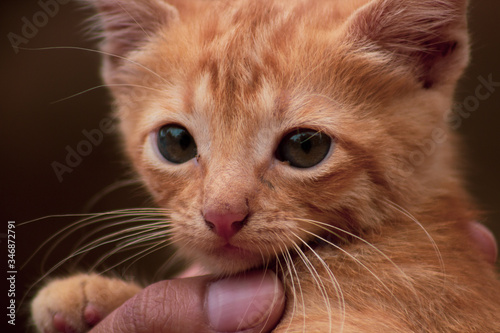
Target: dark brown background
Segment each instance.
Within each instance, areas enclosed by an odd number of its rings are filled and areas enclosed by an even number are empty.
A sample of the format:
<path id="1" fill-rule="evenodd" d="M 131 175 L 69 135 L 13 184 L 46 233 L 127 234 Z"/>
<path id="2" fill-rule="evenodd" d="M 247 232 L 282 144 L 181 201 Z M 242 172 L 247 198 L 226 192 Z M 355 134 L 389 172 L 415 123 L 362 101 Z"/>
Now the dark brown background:
<path id="1" fill-rule="evenodd" d="M 23 226 L 18 225 L 22 222 L 54 214 L 73 214 L 82 213 L 87 203 L 106 186 L 127 178 L 127 167 L 122 158 L 117 140 L 114 135 L 105 134 L 102 144 L 95 147 L 70 174 L 64 174 L 63 181 L 59 182 L 51 166 L 54 161 L 64 163 L 67 145 L 74 148 L 84 138 L 82 131 L 96 129 L 109 110 L 110 100 L 105 89 L 100 88 L 57 103 L 53 102 L 99 85 L 99 56 L 91 52 L 61 49 L 40 51 L 21 50 L 16 55 L 6 35 L 11 32 L 21 35 L 24 16 L 30 20 L 42 9 L 36 1 L 4 1 L 0 4 L 1 48 L 1 79 L 2 109 L 0 113 L 1 161 L 0 236 L 5 236 L 8 219 L 17 221 L 16 256 L 17 264 L 16 299 L 18 304 L 28 287 L 40 276 L 40 272 L 61 260 L 68 252 L 66 248 L 58 248 L 44 266 L 41 261 L 44 256 L 38 255 L 21 270 L 21 266 L 44 239 L 75 219 L 48 219 Z M 489 212 L 485 221 L 500 238 L 500 136 L 500 87 L 492 96 L 481 103 L 479 109 L 468 118 L 459 129 L 464 138 L 463 152 L 465 156 L 469 187 L 483 209 Z M 471 30 L 474 42 L 472 63 L 457 93 L 459 102 L 475 92 L 479 76 L 487 77 L 491 74 L 496 82 L 500 81 L 500 0 L 475 0 L 471 7 Z M 70 2 L 60 6 L 58 11 L 24 47 L 32 48 L 43 47 L 75 46 L 94 48 L 94 42 L 89 42 L 83 31 L 89 13 Z M 104 197 L 90 210 L 94 212 L 121 208 L 147 206 L 149 200 L 136 188 L 124 188 Z M 20 311 L 15 329 L 10 327 L 9 331 L 25 332 L 25 318 Z M 5 238 L 1 239 L 2 268 L 6 263 Z M 84 233 L 80 232 L 61 246 L 69 246 Z M 6 300 L 7 291 L 0 291 L 0 299 Z M 83 270 L 89 265 L 85 260 L 82 264 Z M 2 327 L 6 316 L 2 315 Z M 156 266 L 150 262 L 146 266 Z"/>

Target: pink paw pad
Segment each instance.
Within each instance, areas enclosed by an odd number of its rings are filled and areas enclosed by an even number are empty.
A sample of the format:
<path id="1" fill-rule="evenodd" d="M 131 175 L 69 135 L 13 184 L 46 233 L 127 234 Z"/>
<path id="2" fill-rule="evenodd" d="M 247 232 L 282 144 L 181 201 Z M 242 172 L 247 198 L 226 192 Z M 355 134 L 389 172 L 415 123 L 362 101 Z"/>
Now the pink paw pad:
<path id="1" fill-rule="evenodd" d="M 68 324 L 64 317 L 60 314 L 56 313 L 53 318 L 53 325 L 55 329 L 59 332 L 64 333 L 77 333 L 77 330 Z"/>
<path id="2" fill-rule="evenodd" d="M 91 305 L 87 305 L 84 310 L 83 317 L 86 326 L 90 329 L 96 325 L 102 320 L 102 316 L 99 310 L 95 306 Z M 70 325 L 64 317 L 64 316 L 59 313 L 56 313 L 53 318 L 53 326 L 57 332 L 66 333 L 77 333 L 80 331 Z"/>
<path id="3" fill-rule="evenodd" d="M 89 304 L 90 305 L 87 305 L 84 311 L 84 319 L 88 326 L 92 327 L 96 325 L 102 320 L 102 316 L 99 310 L 93 305 Z"/>

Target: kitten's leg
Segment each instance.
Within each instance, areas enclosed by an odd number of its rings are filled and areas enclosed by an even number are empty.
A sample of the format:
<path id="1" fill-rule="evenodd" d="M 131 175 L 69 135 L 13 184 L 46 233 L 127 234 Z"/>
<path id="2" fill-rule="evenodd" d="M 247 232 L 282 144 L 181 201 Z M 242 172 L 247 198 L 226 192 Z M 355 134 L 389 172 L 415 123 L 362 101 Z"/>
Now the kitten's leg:
<path id="1" fill-rule="evenodd" d="M 116 308 L 141 290 L 139 286 L 133 283 L 127 282 L 114 278 L 108 278 L 93 274 L 81 274 L 52 281 L 37 294 L 31 305 L 32 318 L 38 330 L 45 333 L 68 332 L 85 332 L 89 330 Z"/>

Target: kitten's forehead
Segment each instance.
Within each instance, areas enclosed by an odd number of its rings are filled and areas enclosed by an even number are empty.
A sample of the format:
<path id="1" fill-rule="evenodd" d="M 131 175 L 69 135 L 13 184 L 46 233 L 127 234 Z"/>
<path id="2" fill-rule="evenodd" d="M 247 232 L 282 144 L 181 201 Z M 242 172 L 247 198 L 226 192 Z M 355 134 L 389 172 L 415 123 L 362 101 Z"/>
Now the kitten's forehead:
<path id="1" fill-rule="evenodd" d="M 212 118 L 219 123 L 224 125 L 233 127 L 238 126 L 246 119 L 253 121 L 264 118 L 276 108 L 276 103 L 279 92 L 273 85 L 264 78 L 261 79 L 258 87 L 251 87 L 242 95 L 229 92 L 226 94 L 219 94 L 210 82 L 213 81 L 212 73 L 204 72 L 194 84 L 192 99 L 192 111 L 196 113 L 205 113 L 208 118 Z M 248 124 L 243 125 L 248 126 Z"/>
<path id="2" fill-rule="evenodd" d="M 298 128 L 310 128 L 320 131 L 327 132 L 334 136 L 341 136 L 341 126 L 350 120 L 351 115 L 343 110 L 343 106 L 334 100 L 323 95 L 298 90 L 290 91 L 284 89 L 275 82 L 263 78 L 258 88 L 249 87 L 249 92 L 230 97 L 218 95 L 211 84 L 211 73 L 205 71 L 194 83 L 189 115 L 185 118 L 188 126 L 194 130 L 194 134 L 199 146 L 200 154 L 216 159 L 222 158 L 223 162 L 234 158 L 242 160 L 246 164 L 256 161 L 263 160 L 272 153 L 283 136 L 292 130 Z"/>
<path id="3" fill-rule="evenodd" d="M 252 92 L 242 95 L 221 95 L 216 91 L 211 83 L 213 80 L 212 73 L 204 72 L 199 76 L 198 80 L 194 83 L 189 121 L 198 134 L 201 153 L 204 149 L 211 156 L 223 154 L 225 159 L 230 155 L 235 156 L 248 154 L 250 150 L 257 151 L 267 148 L 268 144 L 259 147 L 259 142 L 273 140 L 271 129 L 278 126 L 274 116 L 278 92 L 269 82 L 263 80 L 258 88 L 251 88 Z M 198 132 L 202 128 L 209 130 Z M 215 147 L 225 147 L 219 150 Z"/>

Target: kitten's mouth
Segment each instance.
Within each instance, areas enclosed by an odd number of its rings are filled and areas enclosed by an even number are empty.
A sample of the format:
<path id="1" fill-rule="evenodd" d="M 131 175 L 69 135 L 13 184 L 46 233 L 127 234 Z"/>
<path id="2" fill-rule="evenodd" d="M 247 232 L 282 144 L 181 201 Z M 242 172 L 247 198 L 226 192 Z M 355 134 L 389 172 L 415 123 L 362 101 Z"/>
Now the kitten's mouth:
<path id="1" fill-rule="evenodd" d="M 237 259 L 238 258 L 240 259 L 251 258 L 255 256 L 255 253 L 249 250 L 233 245 L 229 242 L 215 249 L 214 249 L 213 253 L 219 256 L 228 256 L 233 259 Z"/>
<path id="2" fill-rule="evenodd" d="M 229 243 L 228 243 L 223 246 L 222 245 L 222 249 L 226 250 L 227 251 L 244 251 L 241 248 L 234 246 Z"/>

